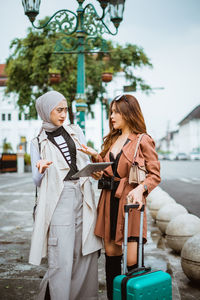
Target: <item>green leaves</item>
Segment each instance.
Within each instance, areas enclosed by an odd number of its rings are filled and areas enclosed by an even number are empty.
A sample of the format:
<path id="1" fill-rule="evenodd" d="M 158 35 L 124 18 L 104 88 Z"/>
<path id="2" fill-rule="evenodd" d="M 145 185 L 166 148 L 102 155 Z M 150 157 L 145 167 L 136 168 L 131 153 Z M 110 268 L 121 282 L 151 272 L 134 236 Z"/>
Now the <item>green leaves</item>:
<path id="1" fill-rule="evenodd" d="M 38 96 L 52 88 L 64 94 L 70 107 L 75 98 L 77 81 L 77 54 L 55 54 L 53 53 L 56 40 L 64 36 L 62 33 L 54 33 L 48 28 L 38 31 L 29 27 L 27 36 L 23 39 L 15 39 L 11 42 L 10 47 L 12 53 L 7 60 L 6 67 L 6 72 L 8 76 L 8 82 L 6 90 L 7 94 L 13 92 L 18 95 L 18 99 L 17 103 L 21 111 L 23 111 L 28 108 L 30 117 L 36 117 L 35 105 L 35 101 Z M 115 44 L 111 41 L 107 41 L 110 60 L 103 60 L 104 55 L 102 53 L 94 54 L 89 53 L 85 55 L 86 92 L 88 105 L 94 104 L 97 99 L 100 95 L 102 91 L 101 78 L 102 73 L 106 70 L 112 70 L 114 76 L 119 72 L 123 71 L 130 84 L 134 86 L 135 90 L 140 89 L 148 93 L 151 89 L 150 86 L 143 81 L 143 79 L 135 75 L 135 70 L 144 67 L 153 67 L 142 48 L 136 45 L 128 44 L 124 46 Z M 49 69 L 55 69 L 59 70 L 62 79 L 59 83 L 51 85 L 49 79 Z M 73 38 L 66 41 L 68 48 L 73 48 L 75 34 Z M 73 121 L 72 109 L 68 109 L 71 113 L 70 118 Z M 100 42 L 97 39 L 97 44 Z"/>

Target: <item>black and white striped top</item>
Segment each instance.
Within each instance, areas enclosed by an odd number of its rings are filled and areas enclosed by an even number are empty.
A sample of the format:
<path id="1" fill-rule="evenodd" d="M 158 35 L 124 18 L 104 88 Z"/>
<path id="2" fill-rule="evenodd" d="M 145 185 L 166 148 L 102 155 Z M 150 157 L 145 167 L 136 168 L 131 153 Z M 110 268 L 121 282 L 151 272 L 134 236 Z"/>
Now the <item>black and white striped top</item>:
<path id="1" fill-rule="evenodd" d="M 64 156 L 68 163 L 69 164 L 71 164 L 71 157 L 69 149 L 67 144 L 66 141 L 62 135 L 57 136 L 53 137 L 55 142 L 60 150 Z"/>
<path id="2" fill-rule="evenodd" d="M 76 149 L 74 141 L 64 128 L 61 126 L 56 130 L 52 132 L 46 132 L 47 135 L 49 140 L 58 148 L 69 165 L 70 169 L 69 173 L 67 175 L 64 180 L 70 180 L 72 179 L 71 176 L 78 172 L 77 166 L 76 163 Z"/>

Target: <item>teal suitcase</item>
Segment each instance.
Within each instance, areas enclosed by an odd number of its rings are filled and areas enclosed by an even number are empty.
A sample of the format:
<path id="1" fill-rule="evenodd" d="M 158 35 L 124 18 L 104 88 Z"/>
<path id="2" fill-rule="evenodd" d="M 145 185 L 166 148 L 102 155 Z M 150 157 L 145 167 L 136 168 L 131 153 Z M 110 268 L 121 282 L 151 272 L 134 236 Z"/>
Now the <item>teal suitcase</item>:
<path id="1" fill-rule="evenodd" d="M 113 300 L 151 300 L 172 300 L 172 285 L 171 276 L 167 273 L 160 270 L 152 270 L 149 268 L 142 267 L 142 247 L 143 227 L 143 223 L 144 205 L 141 210 L 140 223 L 140 230 L 138 256 L 138 268 L 133 270 L 127 273 L 127 246 L 128 224 L 128 213 L 130 208 L 137 208 L 139 205 L 132 205 L 125 205 L 125 215 L 124 238 L 124 245 L 123 268 L 123 275 L 116 276 L 113 283 Z"/>

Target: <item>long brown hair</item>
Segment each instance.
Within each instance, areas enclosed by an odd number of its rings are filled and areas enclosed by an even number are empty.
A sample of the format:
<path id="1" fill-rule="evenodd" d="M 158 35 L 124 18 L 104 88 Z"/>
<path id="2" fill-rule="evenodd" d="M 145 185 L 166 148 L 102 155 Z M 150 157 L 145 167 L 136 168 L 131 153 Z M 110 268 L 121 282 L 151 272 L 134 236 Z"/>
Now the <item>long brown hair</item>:
<path id="1" fill-rule="evenodd" d="M 119 129 L 114 129 L 111 120 L 112 107 L 115 102 L 117 112 L 119 112 L 127 123 L 132 133 L 138 134 L 139 133 L 146 133 L 146 127 L 143 115 L 139 104 L 137 100 L 134 96 L 130 95 L 126 94 L 128 95 L 122 95 L 116 102 L 116 98 L 111 102 L 109 110 L 109 124 L 110 132 L 103 138 L 103 142 L 101 156 L 104 157 L 111 146 L 117 139 L 121 132 Z"/>

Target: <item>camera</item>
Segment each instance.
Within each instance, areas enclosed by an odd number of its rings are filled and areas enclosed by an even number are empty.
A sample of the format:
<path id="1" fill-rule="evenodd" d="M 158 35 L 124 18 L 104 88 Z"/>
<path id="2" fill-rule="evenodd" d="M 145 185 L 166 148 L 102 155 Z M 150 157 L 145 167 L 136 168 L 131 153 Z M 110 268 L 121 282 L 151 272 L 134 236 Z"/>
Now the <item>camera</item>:
<path id="1" fill-rule="evenodd" d="M 114 178 L 112 177 L 105 176 L 103 175 L 101 179 L 98 180 L 98 189 L 100 189 L 113 190 L 114 188 Z"/>

